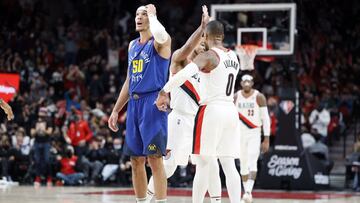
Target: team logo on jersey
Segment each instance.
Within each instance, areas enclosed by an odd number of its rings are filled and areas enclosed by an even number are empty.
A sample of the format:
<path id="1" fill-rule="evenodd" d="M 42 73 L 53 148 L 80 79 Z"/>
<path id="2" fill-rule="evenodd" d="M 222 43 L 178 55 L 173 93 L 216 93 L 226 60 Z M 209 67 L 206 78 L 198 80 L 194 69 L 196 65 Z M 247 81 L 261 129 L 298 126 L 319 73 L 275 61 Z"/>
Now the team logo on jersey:
<path id="1" fill-rule="evenodd" d="M 285 114 L 289 114 L 291 112 L 295 105 L 294 104 L 291 100 L 285 100 L 281 102 L 280 105 L 281 109 L 283 110 Z"/>
<path id="2" fill-rule="evenodd" d="M 157 149 L 156 145 L 154 144 L 149 144 L 148 146 L 148 150 L 151 151 L 156 151 Z"/>

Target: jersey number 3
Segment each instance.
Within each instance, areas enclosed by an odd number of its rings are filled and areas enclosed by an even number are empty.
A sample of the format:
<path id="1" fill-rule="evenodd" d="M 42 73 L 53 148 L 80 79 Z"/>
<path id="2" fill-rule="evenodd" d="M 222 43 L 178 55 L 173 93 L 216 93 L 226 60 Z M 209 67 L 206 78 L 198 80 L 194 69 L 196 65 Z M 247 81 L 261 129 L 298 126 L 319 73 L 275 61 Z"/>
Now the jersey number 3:
<path id="1" fill-rule="evenodd" d="M 133 60 L 132 63 L 133 68 L 132 71 L 134 73 L 139 73 L 143 71 L 143 60 Z"/>
<path id="2" fill-rule="evenodd" d="M 226 88 L 226 96 L 230 96 L 232 92 L 234 81 L 234 73 L 233 75 L 232 73 L 228 75 L 228 80 Z"/>

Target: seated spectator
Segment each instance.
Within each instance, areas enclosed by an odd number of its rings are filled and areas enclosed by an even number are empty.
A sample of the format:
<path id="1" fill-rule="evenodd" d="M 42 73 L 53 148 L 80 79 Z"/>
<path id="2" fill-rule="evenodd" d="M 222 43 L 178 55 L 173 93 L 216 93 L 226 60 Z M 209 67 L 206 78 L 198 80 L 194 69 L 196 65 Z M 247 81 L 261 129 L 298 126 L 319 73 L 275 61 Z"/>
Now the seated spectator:
<path id="1" fill-rule="evenodd" d="M 27 136 L 25 136 L 25 132 L 23 128 L 19 128 L 17 132 L 16 131 L 16 135 L 12 136 L 12 147 L 9 152 L 9 156 L 10 163 L 9 161 L 10 171 L 11 177 L 16 181 L 23 182 L 23 179 L 25 175 L 29 169 L 30 161 L 30 148 L 31 150 L 30 142 L 30 138 Z"/>
<path id="2" fill-rule="evenodd" d="M 304 125 L 302 128 L 303 133 L 301 135 L 302 144 L 304 149 L 305 149 L 311 146 L 316 143 L 316 141 L 314 137 L 308 130 Z"/>
<path id="3" fill-rule="evenodd" d="M 82 179 L 85 177 L 83 173 L 79 172 L 76 171 L 77 161 L 78 163 L 78 157 L 74 155 L 74 150 L 72 146 L 68 146 L 65 151 L 65 153 L 63 157 L 62 156 L 58 156 L 57 158 L 60 163 L 60 172 L 56 173 L 56 177 L 62 181 L 64 185 L 68 185 L 70 186 L 77 185 L 81 185 L 82 183 Z"/>
<path id="4" fill-rule="evenodd" d="M 328 110 L 325 107 L 323 103 L 320 103 L 317 107 L 317 108 L 312 111 L 309 118 L 309 123 L 311 124 L 311 128 L 316 130 L 319 136 L 319 137 L 316 138 L 318 139 L 324 143 L 327 144 L 328 126 L 330 122 L 330 114 Z"/>
<path id="5" fill-rule="evenodd" d="M 118 171 L 120 163 L 120 158 L 122 154 L 122 143 L 121 139 L 117 138 L 112 141 L 110 136 L 110 140 L 107 141 L 106 146 L 106 164 L 103 169 L 101 173 L 102 175 L 102 181 L 104 182 L 108 180 L 111 177 Z"/>
<path id="6" fill-rule="evenodd" d="M 105 152 L 101 145 L 101 140 L 97 138 L 93 138 L 90 142 L 89 146 L 84 156 L 82 157 L 81 162 L 81 166 L 85 175 L 86 180 L 85 181 L 89 183 L 91 185 L 95 185 L 96 181 L 97 181 L 103 166 L 102 160 L 105 158 Z"/>

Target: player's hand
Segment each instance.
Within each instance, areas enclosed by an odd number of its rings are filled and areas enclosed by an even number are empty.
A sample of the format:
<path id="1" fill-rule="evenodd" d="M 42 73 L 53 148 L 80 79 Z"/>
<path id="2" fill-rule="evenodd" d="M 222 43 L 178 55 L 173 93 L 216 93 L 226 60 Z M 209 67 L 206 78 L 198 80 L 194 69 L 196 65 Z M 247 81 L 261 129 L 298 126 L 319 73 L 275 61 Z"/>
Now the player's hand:
<path id="1" fill-rule="evenodd" d="M 117 122 L 118 120 L 118 113 L 114 112 L 112 112 L 108 120 L 108 126 L 113 132 L 117 132 L 118 130 Z"/>
<path id="2" fill-rule="evenodd" d="M 7 115 L 7 119 L 10 120 L 14 119 L 14 115 L 12 109 L 10 105 L 4 101 L 1 101 L 1 107 Z"/>
<path id="3" fill-rule="evenodd" d="M 146 8 L 147 14 L 149 17 L 152 16 L 156 16 L 156 8 L 153 4 L 149 4 L 145 6 Z"/>
<path id="4" fill-rule="evenodd" d="M 168 109 L 168 108 L 170 101 L 168 93 L 166 93 L 162 90 L 161 90 L 158 95 L 157 99 L 156 100 L 156 105 L 159 110 L 162 111 L 166 112 Z"/>
<path id="5" fill-rule="evenodd" d="M 269 144 L 270 146 L 269 141 L 269 136 L 266 136 L 263 141 L 261 145 L 261 152 L 264 153 L 268 152 L 269 148 Z"/>
<path id="6" fill-rule="evenodd" d="M 208 23 L 210 18 L 209 16 L 207 7 L 204 5 L 203 4 L 202 9 L 203 14 L 202 12 L 202 18 L 201 25 L 204 30 L 205 28 Z"/>

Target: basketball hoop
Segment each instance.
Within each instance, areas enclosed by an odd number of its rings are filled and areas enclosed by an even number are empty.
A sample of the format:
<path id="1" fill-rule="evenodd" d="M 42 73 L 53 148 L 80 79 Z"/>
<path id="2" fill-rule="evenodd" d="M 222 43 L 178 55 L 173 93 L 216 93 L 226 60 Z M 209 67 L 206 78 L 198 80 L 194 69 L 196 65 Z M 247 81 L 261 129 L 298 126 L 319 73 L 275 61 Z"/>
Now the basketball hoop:
<path id="1" fill-rule="evenodd" d="M 239 45 L 237 46 L 236 47 L 236 52 L 240 59 L 240 70 L 254 70 L 254 60 L 258 50 L 261 48 L 255 45 Z"/>

